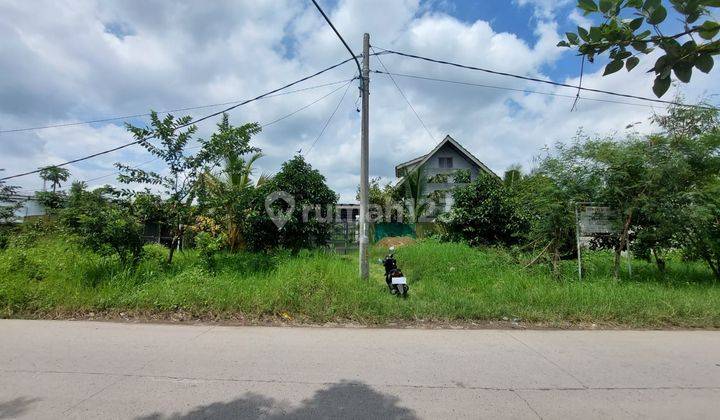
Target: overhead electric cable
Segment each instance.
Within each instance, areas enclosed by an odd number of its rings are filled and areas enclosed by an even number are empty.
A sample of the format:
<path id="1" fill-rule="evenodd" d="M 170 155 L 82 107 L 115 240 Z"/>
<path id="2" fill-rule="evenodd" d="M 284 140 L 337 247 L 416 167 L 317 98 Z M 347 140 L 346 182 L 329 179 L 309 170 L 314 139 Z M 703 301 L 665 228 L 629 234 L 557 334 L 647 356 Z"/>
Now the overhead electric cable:
<path id="1" fill-rule="evenodd" d="M 431 140 L 436 141 L 435 138 L 427 127 L 426 125 L 407 97 L 396 81 L 391 73 L 380 58 L 380 57 L 376 55 L 378 61 L 385 70 L 386 72 L 385 74 L 390 78 L 399 92 L 425 130 L 429 136 Z M 373 52 L 375 52 L 374 48 L 372 47 Z"/>
<path id="2" fill-rule="evenodd" d="M 336 88 L 311 102 L 283 116 L 269 122 L 260 125 L 261 128 L 265 128 L 292 116 L 308 108 L 330 96 L 341 89 L 346 88 L 346 91 L 351 82 L 356 79 L 356 77 L 350 78 L 352 79 L 345 80 L 346 84 Z M 85 180 L 83 182 L 91 182 L 119 174 L 121 171 L 116 171 L 111 173 Z M 159 156 L 132 167 L 135 169 L 158 160 Z M 194 146 L 187 149 L 191 150 L 199 148 L 201 146 Z"/>
<path id="3" fill-rule="evenodd" d="M 344 99 L 349 89 L 350 83 L 348 83 L 344 92 L 338 103 L 333 111 L 329 117 L 326 121 L 320 132 L 307 151 L 305 155 L 309 154 L 310 152 L 318 141 L 321 138 L 332 119 L 338 110 Z"/>
<path id="4" fill-rule="evenodd" d="M 340 34 L 331 21 L 317 2 L 316 0 L 311 0 L 315 6 L 321 14 L 325 20 L 335 33 L 336 35 L 351 55 L 357 66 L 358 71 L 358 75 L 362 83 L 363 79 L 362 70 L 356 54 L 352 50 L 344 39 Z"/>
<path id="5" fill-rule="evenodd" d="M 263 98 L 295 85 L 338 67 L 352 60 L 351 58 L 321 70 L 308 76 L 302 78 L 278 88 L 226 108 L 220 111 L 215 112 L 200 118 L 192 120 L 187 123 L 177 126 L 173 131 L 186 127 L 211 118 L 249 103 Z M 103 151 L 86 156 L 50 166 L 60 167 L 86 160 L 122 149 L 139 143 L 142 141 L 152 138 L 152 136 L 148 136 L 140 140 L 138 140 Z M 33 174 L 40 172 L 42 168 L 1 178 L 0 180 L 4 180 L 16 178 Z"/>
<path id="6" fill-rule="evenodd" d="M 392 75 L 400 77 L 412 78 L 421 80 L 434 81 L 454 84 L 478 87 L 491 89 L 512 91 L 533 94 L 538 94 L 558 97 L 575 99 L 577 95 L 564 94 L 526 89 L 516 88 L 494 85 L 484 84 L 447 79 L 400 73 L 391 73 Z M 588 101 L 592 101 L 646 107 L 654 109 L 653 105 L 642 103 L 637 103 L 607 99 L 580 96 L 580 99 Z M 388 74 L 390 73 L 378 70 L 371 71 L 378 74 Z"/>
<path id="7" fill-rule="evenodd" d="M 98 119 L 67 123 L 11 129 L 0 130 L 0 134 L 7 133 L 30 131 L 90 124 L 113 121 L 150 116 L 150 113 L 140 113 L 136 114 Z M 209 108 L 234 104 L 241 102 L 243 100 L 235 100 L 226 102 L 167 110 L 156 112 L 159 114 L 164 114 Z M 263 99 L 291 94 L 305 91 L 339 84 L 347 82 L 354 79 L 346 79 L 337 81 L 284 92 L 266 96 Z"/>
<path id="8" fill-rule="evenodd" d="M 392 50 L 376 47 L 382 51 L 410 58 L 471 70 L 479 71 L 502 76 L 551 85 L 560 87 L 569 88 L 598 93 L 634 99 L 651 102 L 679 106 L 706 109 L 718 109 L 717 107 L 698 105 L 683 104 L 683 103 L 633 95 L 603 90 L 590 88 L 531 77 L 505 72 L 451 62 Z"/>

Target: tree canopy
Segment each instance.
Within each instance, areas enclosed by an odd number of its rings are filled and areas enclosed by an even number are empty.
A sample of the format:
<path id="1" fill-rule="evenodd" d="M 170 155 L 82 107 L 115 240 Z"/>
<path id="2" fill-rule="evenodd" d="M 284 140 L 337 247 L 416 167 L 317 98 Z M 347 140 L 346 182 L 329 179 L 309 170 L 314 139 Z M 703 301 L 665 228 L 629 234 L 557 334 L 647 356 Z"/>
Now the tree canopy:
<path id="1" fill-rule="evenodd" d="M 668 90 L 674 78 L 684 83 L 690 83 L 694 68 L 708 74 L 714 66 L 714 56 L 720 53 L 720 41 L 718 37 L 720 26 L 714 14 L 720 6 L 720 0 L 633 0 L 578 0 L 578 8 L 585 14 L 597 19 L 601 23 L 586 28 L 578 27 L 576 32 L 568 32 L 565 39 L 557 46 L 574 48 L 591 62 L 598 56 L 607 54 L 610 60 L 605 68 L 604 75 L 612 74 L 625 68 L 630 72 L 641 63 L 641 59 L 658 50 L 660 55 L 649 70 L 656 75 L 652 90 L 657 97 L 662 97 Z M 670 8 L 680 17 L 682 28 L 673 31 L 674 24 L 667 22 Z"/>

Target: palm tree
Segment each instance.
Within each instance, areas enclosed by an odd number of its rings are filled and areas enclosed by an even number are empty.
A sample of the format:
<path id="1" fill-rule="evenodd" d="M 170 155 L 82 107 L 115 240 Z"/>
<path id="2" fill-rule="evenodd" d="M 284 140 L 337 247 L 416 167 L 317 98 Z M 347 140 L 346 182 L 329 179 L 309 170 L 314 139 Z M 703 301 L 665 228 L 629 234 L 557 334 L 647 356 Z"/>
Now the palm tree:
<path id="1" fill-rule="evenodd" d="M 511 188 L 515 186 L 522 178 L 522 167 L 517 164 L 510 166 L 505 172 L 503 178 L 503 182 L 506 187 Z"/>
<path id="2" fill-rule="evenodd" d="M 262 174 L 253 184 L 252 177 L 254 163 L 264 155 L 258 152 L 253 154 L 246 160 L 240 155 L 233 153 L 227 154 L 224 159 L 224 168 L 217 174 L 207 170 L 203 175 L 203 182 L 218 207 L 227 229 L 227 243 L 232 252 L 242 247 L 242 236 L 239 223 L 242 216 L 237 210 L 237 205 L 245 202 L 251 190 L 263 184 L 269 180 L 269 176 Z"/>
<path id="3" fill-rule="evenodd" d="M 412 223 L 416 224 L 419 220 L 426 212 L 429 204 L 426 195 L 427 177 L 423 167 L 418 167 L 406 172 L 403 178 L 402 191 L 405 198 L 409 200 L 412 207 L 412 215 L 411 213 Z"/>
<path id="4" fill-rule="evenodd" d="M 61 182 L 65 182 L 69 177 L 70 173 L 68 169 L 57 167 L 59 166 L 47 166 L 49 167 L 42 168 L 39 173 L 42 180 L 51 182 L 53 193 L 56 193 L 57 188 L 61 186 Z"/>

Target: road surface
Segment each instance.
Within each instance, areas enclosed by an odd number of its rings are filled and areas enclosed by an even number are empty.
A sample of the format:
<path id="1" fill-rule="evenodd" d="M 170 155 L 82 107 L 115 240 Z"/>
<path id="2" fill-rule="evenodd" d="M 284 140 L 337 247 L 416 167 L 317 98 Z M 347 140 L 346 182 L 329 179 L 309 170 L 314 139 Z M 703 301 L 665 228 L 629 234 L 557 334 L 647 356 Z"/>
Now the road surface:
<path id="1" fill-rule="evenodd" d="M 174 419 L 227 418 L 395 418 L 399 419 L 512 418 L 526 419 L 609 418 L 718 418 L 720 414 L 720 331 L 563 331 L 360 329 L 235 327 L 81 322 L 0 320 L 0 418 Z"/>

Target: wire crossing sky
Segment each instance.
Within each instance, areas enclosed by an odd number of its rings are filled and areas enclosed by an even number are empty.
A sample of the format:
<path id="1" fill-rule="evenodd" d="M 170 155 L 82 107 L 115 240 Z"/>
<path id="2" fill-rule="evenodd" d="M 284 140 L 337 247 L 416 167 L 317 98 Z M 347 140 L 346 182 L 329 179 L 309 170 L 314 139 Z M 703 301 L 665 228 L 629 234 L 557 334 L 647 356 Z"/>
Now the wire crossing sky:
<path id="1" fill-rule="evenodd" d="M 73 2 L 7 0 L 0 3 L 0 73 L 0 166 L 3 176 L 25 173 L 50 164 L 60 164 L 127 144 L 133 140 L 122 124 L 126 120 L 136 125 L 143 124 L 150 109 L 203 116 L 240 103 L 234 98 L 251 98 L 351 57 L 311 1 L 277 0 L 273 1 L 223 0 L 202 3 L 189 0 L 153 3 L 104 0 Z M 571 86 L 565 87 L 387 53 L 371 58 L 370 111 L 370 176 L 394 181 L 394 165 L 428 153 L 435 145 L 433 138 L 453 137 L 497 174 L 516 163 L 529 171 L 536 157 L 556 142 L 570 142 L 579 130 L 590 135 L 623 137 L 627 132 L 649 133 L 658 129 L 649 121 L 652 114 L 665 112 L 666 104 L 583 90 L 574 112 L 570 112 L 578 88 L 581 60 L 571 50 L 555 47 L 566 32 L 589 23 L 570 0 L 486 0 L 481 2 L 408 0 L 347 0 L 318 3 L 352 52 L 361 51 L 363 33 L 369 32 L 373 43 L 392 51 Z M 302 111 L 294 113 L 357 74 L 356 63 L 330 70 L 308 82 L 236 108 L 230 113 L 231 123 L 268 122 L 287 116 L 253 138 L 253 144 L 263 150 L 264 157 L 256 162 L 257 171 L 271 174 L 302 148 L 309 163 L 322 172 L 344 202 L 355 201 L 359 169 L 359 117 L 349 89 L 341 102 L 342 89 Z M 645 74 L 656 60 L 651 54 L 632 72 L 621 71 L 608 77 L 601 77 L 606 62 L 585 63 L 583 87 L 641 97 L 652 97 L 652 75 Z M 138 166 L 150 158 L 143 149 L 130 146 L 66 165 L 73 180 L 91 180 L 90 187 L 116 182 L 111 175 L 116 161 Z M 720 82 L 718 65 L 708 76 L 697 71 L 689 85 L 678 84 L 662 99 L 673 101 L 679 93 L 685 102 L 717 104 Z M 29 192 L 43 187 L 36 173 L 8 180 Z M 214 130 L 214 124 L 200 124 L 197 136 L 206 138 Z M 145 164 L 149 170 L 163 170 L 157 161 Z"/>

